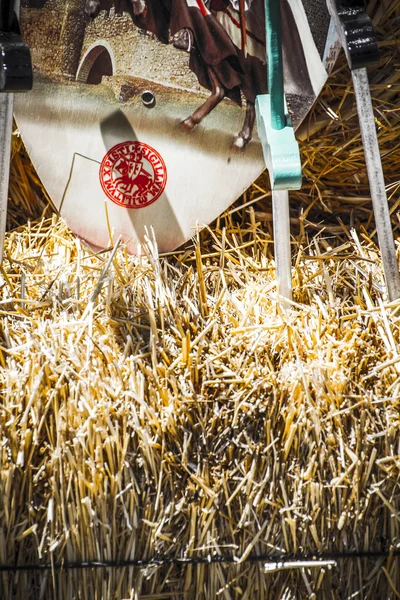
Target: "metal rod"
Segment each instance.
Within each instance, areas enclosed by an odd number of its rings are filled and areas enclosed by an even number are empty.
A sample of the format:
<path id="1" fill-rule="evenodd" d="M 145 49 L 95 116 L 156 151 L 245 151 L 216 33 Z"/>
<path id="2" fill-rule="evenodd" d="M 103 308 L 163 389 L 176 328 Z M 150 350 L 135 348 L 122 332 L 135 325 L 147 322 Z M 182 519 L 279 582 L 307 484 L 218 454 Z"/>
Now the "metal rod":
<path id="1" fill-rule="evenodd" d="M 271 124 L 273 128 L 279 130 L 284 128 L 286 124 L 286 120 L 284 96 L 283 63 L 282 52 L 281 29 L 281 13 L 280 0 L 265 0 L 267 56 L 268 64 L 268 85 L 271 102 Z"/>
<path id="2" fill-rule="evenodd" d="M 292 299 L 291 255 L 290 236 L 289 192 L 285 190 L 272 190 L 272 197 L 273 219 L 274 249 L 276 269 L 277 288 L 280 295 L 290 300 Z"/>
<path id="3" fill-rule="evenodd" d="M 319 560 L 314 561 L 310 560 L 311 561 L 287 561 L 285 562 L 281 561 L 274 563 L 266 563 L 263 570 L 269 573 L 284 570 L 317 568 L 332 567 L 337 567 L 337 562 L 333 560 Z"/>
<path id="4" fill-rule="evenodd" d="M 374 117 L 367 70 L 364 68 L 353 70 L 352 74 L 364 150 L 375 219 L 375 223 L 380 247 L 389 299 L 393 301 L 400 298 L 400 277 L 394 241 L 384 177 Z"/>
<path id="5" fill-rule="evenodd" d="M 13 114 L 14 94 L 4 93 L 0 93 L 0 264 L 2 264 L 3 258 L 4 245 L 6 228 L 9 181 L 11 153 L 11 146 L 13 119 Z"/>

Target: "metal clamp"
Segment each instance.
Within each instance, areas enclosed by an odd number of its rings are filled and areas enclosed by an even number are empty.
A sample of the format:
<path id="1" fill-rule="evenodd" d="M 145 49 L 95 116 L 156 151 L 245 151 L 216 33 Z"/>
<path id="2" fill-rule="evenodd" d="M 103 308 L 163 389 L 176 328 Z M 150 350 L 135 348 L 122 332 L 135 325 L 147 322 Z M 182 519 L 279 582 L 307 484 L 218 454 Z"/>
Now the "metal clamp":
<path id="1" fill-rule="evenodd" d="M 372 22 L 365 10 L 364 2 L 361 0 L 328 0 L 328 9 L 333 19 L 351 70 L 363 68 L 379 61 L 379 53 L 377 39 L 374 31 Z"/>
<path id="2" fill-rule="evenodd" d="M 0 92 L 15 92 L 28 91 L 32 89 L 33 80 L 33 76 L 31 56 L 29 48 L 22 38 L 17 15 L 14 8 L 14 0 L 0 0 Z"/>

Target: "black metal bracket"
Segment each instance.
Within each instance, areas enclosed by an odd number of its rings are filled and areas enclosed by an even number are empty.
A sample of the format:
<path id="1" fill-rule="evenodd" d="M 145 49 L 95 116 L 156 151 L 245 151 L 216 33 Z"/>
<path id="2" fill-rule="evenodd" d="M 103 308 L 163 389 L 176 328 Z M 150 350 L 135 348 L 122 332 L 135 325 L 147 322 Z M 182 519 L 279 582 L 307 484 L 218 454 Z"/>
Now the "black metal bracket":
<path id="1" fill-rule="evenodd" d="M 367 14 L 363 0 L 331 0 L 327 2 L 334 21 L 351 70 L 362 68 L 379 61 L 379 53 L 377 40 L 370 17 Z"/>
<path id="2" fill-rule="evenodd" d="M 33 80 L 33 74 L 31 56 L 29 47 L 22 38 L 17 15 L 15 11 L 15 7 L 14 0 L 0 0 L 0 92 L 20 92 L 32 90 Z"/>

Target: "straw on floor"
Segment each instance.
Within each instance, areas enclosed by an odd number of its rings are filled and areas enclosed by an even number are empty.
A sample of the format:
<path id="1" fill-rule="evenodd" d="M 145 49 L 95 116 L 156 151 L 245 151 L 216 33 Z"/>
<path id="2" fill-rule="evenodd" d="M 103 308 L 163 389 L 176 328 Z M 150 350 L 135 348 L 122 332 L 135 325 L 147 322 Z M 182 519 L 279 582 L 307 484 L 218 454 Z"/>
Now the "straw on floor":
<path id="1" fill-rule="evenodd" d="M 160 257 L 150 231 L 141 257 L 130 257 L 115 238 L 107 251 L 95 253 L 78 240 L 50 208 L 16 134 L 5 259 L 1 274 L 0 403 L 0 566 L 52 565 L 49 571 L 1 572 L 0 597 L 6 599 L 265 599 L 388 599 L 400 597 L 400 570 L 396 549 L 400 548 L 400 302 L 387 304 L 350 77 L 342 56 L 321 98 L 300 133 L 305 170 L 304 188 L 292 196 L 294 303 L 283 307 L 276 295 L 268 177 L 263 175 L 236 205 L 174 255 Z M 371 71 L 372 90 L 396 238 L 399 246 L 400 129 L 399 0 L 372 0 L 369 7 L 381 41 L 382 63 Z M 137 567 L 59 570 L 62 565 L 87 561 L 145 561 L 156 557 L 163 563 Z M 309 565 L 305 558 L 317 552 L 342 554 L 335 559 Z M 389 551 L 386 557 L 343 558 L 343 553 Z M 292 564 L 266 566 L 253 558 L 266 554 Z M 237 557 L 233 562 L 215 562 L 218 558 Z"/>

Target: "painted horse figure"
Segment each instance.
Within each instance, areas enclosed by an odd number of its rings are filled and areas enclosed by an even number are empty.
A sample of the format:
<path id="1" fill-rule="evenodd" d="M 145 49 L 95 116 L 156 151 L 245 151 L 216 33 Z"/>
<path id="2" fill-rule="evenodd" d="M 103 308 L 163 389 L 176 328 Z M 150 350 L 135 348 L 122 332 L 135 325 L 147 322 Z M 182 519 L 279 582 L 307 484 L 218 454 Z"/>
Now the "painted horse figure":
<path id="1" fill-rule="evenodd" d="M 117 12 L 128 11 L 136 26 L 153 34 L 162 42 L 168 44 L 172 40 L 174 47 L 189 52 L 189 67 L 196 75 L 200 84 L 211 91 L 209 98 L 191 115 L 181 123 L 184 128 L 192 131 L 226 96 L 241 106 L 243 97 L 246 101 L 246 113 L 242 129 L 234 139 L 234 145 L 239 148 L 246 146 L 252 138 L 255 119 L 255 99 L 257 95 L 267 93 L 267 84 L 264 0 L 245 0 L 241 9 L 242 1 L 236 0 L 86 0 L 85 12 L 94 19 L 101 11 L 115 5 Z M 282 27 L 285 85 L 285 91 L 298 99 L 298 105 L 307 103 L 310 107 L 321 87 L 321 80 L 326 78 L 320 54 L 316 48 L 303 5 L 307 2 L 321 3 L 325 8 L 325 0 L 282 0 Z M 298 30 L 298 21 L 302 29 Z"/>

